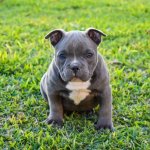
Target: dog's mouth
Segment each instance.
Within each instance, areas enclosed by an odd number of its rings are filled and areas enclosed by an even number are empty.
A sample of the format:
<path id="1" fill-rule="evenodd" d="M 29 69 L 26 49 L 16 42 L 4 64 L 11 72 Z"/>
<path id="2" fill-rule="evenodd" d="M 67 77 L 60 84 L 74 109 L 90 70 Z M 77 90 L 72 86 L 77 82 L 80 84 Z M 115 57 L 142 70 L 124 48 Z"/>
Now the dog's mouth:
<path id="1" fill-rule="evenodd" d="M 75 73 L 74 74 L 71 70 L 67 69 L 61 72 L 60 73 L 62 80 L 64 80 L 66 82 L 71 82 L 69 81 L 76 82 L 84 82 L 88 80 L 90 80 L 88 79 L 92 76 L 89 76 L 89 72 L 87 71 L 83 71 L 85 70 Z"/>
<path id="2" fill-rule="evenodd" d="M 72 73 L 72 79 L 71 80 L 76 82 L 78 80 L 82 81 L 77 73 Z"/>

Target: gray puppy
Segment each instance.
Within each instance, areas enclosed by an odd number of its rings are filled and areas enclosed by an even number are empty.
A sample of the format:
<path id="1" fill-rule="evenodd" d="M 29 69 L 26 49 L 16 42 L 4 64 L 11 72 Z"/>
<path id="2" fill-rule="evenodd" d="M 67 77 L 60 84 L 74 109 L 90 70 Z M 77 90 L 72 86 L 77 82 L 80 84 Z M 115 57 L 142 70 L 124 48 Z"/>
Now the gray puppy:
<path id="1" fill-rule="evenodd" d="M 63 117 L 64 111 L 87 111 L 92 109 L 98 105 L 100 105 L 98 120 L 95 126 L 97 130 L 98 129 L 105 128 L 113 129 L 112 116 L 112 99 L 111 90 L 109 82 L 109 75 L 107 70 L 106 65 L 101 55 L 97 53 L 97 48 L 101 41 L 101 37 L 106 35 L 101 31 L 97 30 L 93 28 L 90 28 L 85 31 L 74 31 L 66 32 L 63 30 L 58 29 L 51 32 L 46 35 L 45 39 L 49 39 L 51 43 L 55 49 L 55 56 L 50 65 L 49 68 L 42 78 L 40 85 L 41 92 L 44 98 L 48 101 L 50 109 L 49 115 L 46 121 L 50 124 L 55 124 L 62 125 L 63 121 Z"/>

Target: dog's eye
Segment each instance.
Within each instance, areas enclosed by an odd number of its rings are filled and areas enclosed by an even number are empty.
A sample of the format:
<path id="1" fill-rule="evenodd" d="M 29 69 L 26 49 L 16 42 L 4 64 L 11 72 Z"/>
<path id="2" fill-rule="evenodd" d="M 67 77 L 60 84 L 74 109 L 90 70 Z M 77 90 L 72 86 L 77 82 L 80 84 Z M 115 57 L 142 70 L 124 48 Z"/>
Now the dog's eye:
<path id="1" fill-rule="evenodd" d="M 90 52 L 86 54 L 87 59 L 88 58 L 91 58 L 93 55 L 93 53 L 90 53 Z"/>
<path id="2" fill-rule="evenodd" d="M 62 53 L 57 56 L 61 59 L 66 59 L 66 54 Z"/>

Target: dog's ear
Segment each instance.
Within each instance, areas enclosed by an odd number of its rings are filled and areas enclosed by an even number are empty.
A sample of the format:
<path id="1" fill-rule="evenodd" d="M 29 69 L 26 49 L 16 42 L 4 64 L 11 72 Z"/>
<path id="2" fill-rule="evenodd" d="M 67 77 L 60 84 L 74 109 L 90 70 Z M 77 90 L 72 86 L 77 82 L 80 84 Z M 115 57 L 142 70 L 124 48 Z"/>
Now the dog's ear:
<path id="1" fill-rule="evenodd" d="M 48 33 L 45 37 L 45 39 L 50 39 L 51 44 L 54 46 L 61 40 L 64 35 L 64 30 L 60 29 L 55 29 L 57 30 L 54 30 Z"/>
<path id="2" fill-rule="evenodd" d="M 86 30 L 86 33 L 90 38 L 91 39 L 98 45 L 99 45 L 101 41 L 101 37 L 104 36 L 105 36 L 107 35 L 102 32 L 102 31 L 92 28 L 90 28 Z"/>

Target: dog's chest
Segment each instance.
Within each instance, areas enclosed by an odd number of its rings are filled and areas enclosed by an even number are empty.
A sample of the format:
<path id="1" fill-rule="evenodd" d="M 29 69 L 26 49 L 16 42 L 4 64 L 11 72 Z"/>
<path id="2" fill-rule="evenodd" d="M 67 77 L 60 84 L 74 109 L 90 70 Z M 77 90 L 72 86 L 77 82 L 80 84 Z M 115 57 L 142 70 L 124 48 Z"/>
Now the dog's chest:
<path id="1" fill-rule="evenodd" d="M 90 81 L 83 82 L 81 81 L 73 82 L 75 81 L 70 81 L 66 86 L 67 89 L 71 91 L 69 94 L 69 98 L 74 101 L 74 104 L 78 105 L 81 101 L 85 99 L 90 93 L 91 92 L 88 88 L 90 85 Z"/>

